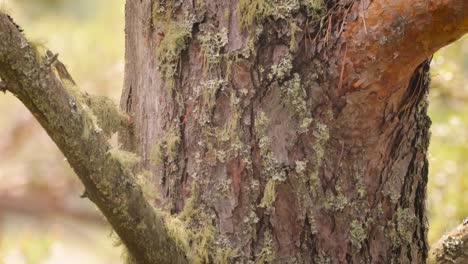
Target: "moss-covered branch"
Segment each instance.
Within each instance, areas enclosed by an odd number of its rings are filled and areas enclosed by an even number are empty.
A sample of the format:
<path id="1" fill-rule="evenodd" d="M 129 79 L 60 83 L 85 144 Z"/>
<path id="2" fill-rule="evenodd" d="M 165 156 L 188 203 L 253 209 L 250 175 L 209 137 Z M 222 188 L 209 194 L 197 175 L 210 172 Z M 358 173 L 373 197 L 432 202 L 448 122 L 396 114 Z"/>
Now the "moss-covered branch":
<path id="1" fill-rule="evenodd" d="M 447 235 L 440 239 L 432 248 L 429 257 L 428 263 L 432 264 L 453 263 L 468 263 L 468 218 L 467 218 L 458 226 Z"/>
<path id="2" fill-rule="evenodd" d="M 22 34 L 19 29 L 9 16 L 0 13 L 0 77 L 4 84 L 1 89 L 6 89 L 22 101 L 32 113 L 64 154 L 86 188 L 86 196 L 97 205 L 122 240 L 135 260 L 139 263 L 187 263 L 185 255 L 177 246 L 175 241 L 170 237 L 160 214 L 156 212 L 144 197 L 143 191 L 138 184 L 130 169 L 131 161 L 135 161 L 135 156 L 120 150 L 113 149 L 107 140 L 106 133 L 98 125 L 96 118 L 79 93 L 60 80 L 52 70 L 53 62 L 50 58 L 41 56 Z"/>

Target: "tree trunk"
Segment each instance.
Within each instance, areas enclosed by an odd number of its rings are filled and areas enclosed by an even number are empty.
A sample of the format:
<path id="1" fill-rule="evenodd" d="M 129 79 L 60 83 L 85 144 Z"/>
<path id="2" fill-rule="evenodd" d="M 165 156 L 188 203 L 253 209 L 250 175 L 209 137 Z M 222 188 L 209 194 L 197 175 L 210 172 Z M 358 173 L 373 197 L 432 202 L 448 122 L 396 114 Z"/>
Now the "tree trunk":
<path id="1" fill-rule="evenodd" d="M 10 91 L 26 105 L 65 155 L 86 188 L 84 195 L 96 204 L 122 240 L 134 261 L 142 264 L 165 263 L 425 263 L 428 253 L 426 234 L 425 197 L 428 166 L 426 156 L 429 138 L 426 95 L 429 83 L 428 73 L 431 54 L 468 32 L 467 0 L 360 0 L 234 0 L 228 1 L 126 0 L 126 71 L 121 106 L 132 118 L 117 110 L 109 99 L 82 94 L 75 86 L 64 66 L 50 50 L 43 54 L 27 40 L 11 17 L 0 11 L 0 91 Z M 465 260 L 466 230 L 466 223 L 439 243 L 430 258 L 437 263 Z M 119 129 L 121 146 L 141 157 L 111 146 L 107 139 Z"/>
<path id="2" fill-rule="evenodd" d="M 121 107 L 134 117 L 134 129 L 120 137 L 125 149 L 138 153 L 143 159 L 139 169 L 150 171 L 149 177 L 155 190 L 154 204 L 171 212 L 189 232 L 186 246 L 192 260 L 203 262 L 222 262 L 227 259 L 237 263 L 423 263 L 427 256 L 425 200 L 428 165 L 426 157 L 429 138 L 430 121 L 426 113 L 429 60 L 413 64 L 398 80 L 385 83 L 380 79 L 354 80 L 357 71 L 350 63 L 348 47 L 350 42 L 342 37 L 344 28 L 357 20 L 363 29 L 377 32 L 359 16 L 362 7 L 350 1 L 303 1 L 287 0 L 265 1 L 172 1 L 126 1 L 126 72 Z M 408 23 L 402 18 L 393 22 L 395 30 Z M 364 49 L 359 56 L 373 56 L 372 52 Z M 381 45 L 390 40 L 380 39 Z M 389 59 L 380 63 L 392 64 Z"/>

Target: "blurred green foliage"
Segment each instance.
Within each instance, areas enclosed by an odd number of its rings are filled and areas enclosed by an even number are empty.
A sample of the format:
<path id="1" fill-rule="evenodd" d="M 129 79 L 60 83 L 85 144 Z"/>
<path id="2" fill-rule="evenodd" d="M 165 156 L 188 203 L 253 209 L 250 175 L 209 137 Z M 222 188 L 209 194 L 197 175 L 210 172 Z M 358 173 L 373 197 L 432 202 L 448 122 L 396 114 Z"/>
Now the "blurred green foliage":
<path id="1" fill-rule="evenodd" d="M 432 244 L 445 233 L 460 223 L 468 214 L 468 79 L 468 35 L 460 40 L 441 50 L 434 56 L 432 64 L 429 114 L 433 122 L 430 147 L 429 166 L 428 201 L 429 221 L 429 240 Z"/>
<path id="2" fill-rule="evenodd" d="M 67 66 L 81 89 L 95 94 L 106 95 L 117 101 L 120 95 L 123 77 L 124 31 L 124 0 L 0 0 L 2 7 L 9 11 L 18 23 L 23 27 L 28 38 L 60 54 L 60 58 Z M 458 224 L 468 213 L 468 144 L 468 36 L 435 54 L 432 65 L 432 82 L 429 113 L 433 121 L 430 155 L 430 170 L 428 190 L 429 232 L 430 243 L 434 242 L 443 234 Z M 9 94 L 0 98 L 0 154 L 0 186 L 11 184 L 30 190 L 52 185 L 66 188 L 65 198 L 76 200 L 83 188 L 71 171 L 60 152 L 23 106 Z M 109 227 L 89 225 L 68 220 L 45 220 L 38 224 L 34 218 L 13 214 L 2 218 L 0 257 L 6 263 L 70 263 L 70 257 L 79 256 L 81 263 L 120 263 L 119 250 L 112 247 L 112 239 L 107 235 Z M 94 208 L 88 201 L 79 200 L 80 205 Z"/>

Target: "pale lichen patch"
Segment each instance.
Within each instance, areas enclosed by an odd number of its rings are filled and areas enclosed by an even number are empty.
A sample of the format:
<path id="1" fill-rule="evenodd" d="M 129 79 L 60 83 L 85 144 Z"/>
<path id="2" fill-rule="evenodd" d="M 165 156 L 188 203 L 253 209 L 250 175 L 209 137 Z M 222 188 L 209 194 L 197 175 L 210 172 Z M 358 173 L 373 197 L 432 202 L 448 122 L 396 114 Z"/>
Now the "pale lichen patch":
<path id="1" fill-rule="evenodd" d="M 228 43 L 228 33 L 226 28 L 222 28 L 219 32 L 208 32 L 204 34 L 197 36 L 203 53 L 204 59 L 204 66 L 209 69 L 209 68 L 220 63 L 223 57 L 222 50 Z"/>
<path id="2" fill-rule="evenodd" d="M 415 229 L 414 228 L 416 224 L 416 217 L 413 211 L 409 208 L 401 209 L 403 208 L 398 208 L 396 215 L 397 226 L 397 230 L 399 234 L 399 237 L 405 242 L 409 244 L 413 241 L 413 234 Z"/>
<path id="3" fill-rule="evenodd" d="M 312 124 L 313 120 L 306 101 L 307 95 L 305 90 L 301 84 L 301 79 L 298 73 L 294 73 L 292 79 L 286 82 L 281 87 L 283 100 L 284 100 L 286 104 L 293 113 L 293 116 L 299 120 L 300 134 L 308 131 L 310 125 Z"/>

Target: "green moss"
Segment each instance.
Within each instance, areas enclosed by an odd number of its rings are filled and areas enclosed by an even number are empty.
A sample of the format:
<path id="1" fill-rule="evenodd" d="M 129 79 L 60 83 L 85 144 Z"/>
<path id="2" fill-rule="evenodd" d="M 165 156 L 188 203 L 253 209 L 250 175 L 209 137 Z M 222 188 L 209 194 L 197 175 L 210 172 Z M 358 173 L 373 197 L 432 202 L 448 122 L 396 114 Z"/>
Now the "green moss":
<path id="1" fill-rule="evenodd" d="M 230 260 L 237 255 L 237 251 L 232 249 L 233 248 L 227 247 L 229 248 L 218 248 L 216 249 L 216 253 L 214 258 L 213 263 L 219 264 L 230 263 Z"/>
<path id="2" fill-rule="evenodd" d="M 143 172 L 136 175 L 136 180 L 138 184 L 139 184 L 142 190 L 144 195 L 148 201 L 152 201 L 156 199 L 160 199 L 160 195 L 157 191 L 154 185 L 151 181 L 152 176 L 151 172 L 147 171 L 143 171 Z"/>
<path id="3" fill-rule="evenodd" d="M 164 36 L 157 49 L 156 53 L 156 57 L 158 61 L 161 72 L 167 88 L 171 92 L 175 87 L 175 77 L 177 74 L 178 65 L 180 60 L 180 56 L 183 50 L 185 50 L 187 46 L 187 42 L 191 37 L 191 30 L 187 26 L 181 25 L 172 21 L 170 21 L 165 24 L 164 29 Z"/>
<path id="4" fill-rule="evenodd" d="M 166 142 L 165 146 L 166 150 L 166 154 L 169 158 L 174 159 L 175 159 L 177 154 L 180 143 L 181 142 L 180 133 L 179 129 L 174 126 L 168 130 L 168 131 L 165 137 L 165 142 Z"/>
<path id="5" fill-rule="evenodd" d="M 210 251 L 215 238 L 215 230 L 213 226 L 209 223 L 205 223 L 193 234 L 192 239 L 191 258 L 194 264 L 203 263 L 210 263 Z"/>
<path id="6" fill-rule="evenodd" d="M 290 19 L 294 14 L 299 12 L 300 8 L 302 7 L 307 11 L 307 16 L 316 18 L 324 12 L 326 6 L 324 0 L 240 0 L 239 3 L 240 16 L 239 23 L 242 28 L 246 28 L 256 23 L 261 25 L 268 17 L 274 20 L 283 19 Z"/>
<path id="7" fill-rule="evenodd" d="M 354 247 L 358 250 L 360 250 L 362 246 L 362 244 L 367 237 L 367 235 L 366 231 L 363 226 L 363 224 L 359 221 L 355 220 L 353 221 L 352 222 L 350 228 L 351 242 Z"/>
<path id="8" fill-rule="evenodd" d="M 116 160 L 126 168 L 131 170 L 134 166 L 140 162 L 140 158 L 134 153 L 122 150 L 115 148 L 111 148 L 108 152 L 114 160 Z"/>
<path id="9" fill-rule="evenodd" d="M 127 118 L 125 114 L 119 110 L 118 106 L 110 99 L 104 96 L 94 96 L 89 98 L 89 106 L 93 113 L 97 119 L 97 124 L 103 131 L 107 137 L 109 137 L 120 129 Z"/>
<path id="10" fill-rule="evenodd" d="M 195 183 L 192 188 L 192 196 L 188 199 L 184 208 L 180 214 L 175 217 L 163 212 L 165 225 L 170 235 L 176 242 L 179 247 L 186 253 L 190 263 L 200 264 L 205 263 L 228 263 L 233 256 L 235 251 L 230 247 L 228 243 L 223 243 L 222 236 L 217 229 L 212 223 L 212 218 L 205 210 L 203 205 L 196 204 L 195 197 L 199 194 L 198 184 Z"/>
<path id="11" fill-rule="evenodd" d="M 289 18 L 292 14 L 297 12 L 300 8 L 299 0 L 276 0 L 272 1 L 266 0 L 239 0 L 240 20 L 240 24 L 242 28 L 246 28 L 256 23 L 261 24 L 267 18 L 271 18 L 275 20 Z"/>
<path id="12" fill-rule="evenodd" d="M 153 165 L 158 166 L 159 166 L 163 165 L 164 159 L 164 142 L 159 142 L 155 144 L 154 144 L 152 148 L 151 147 L 150 159 Z"/>
<path id="13" fill-rule="evenodd" d="M 164 218 L 165 225 L 169 235 L 173 238 L 177 245 L 179 247 L 185 252 L 189 252 L 191 251 L 190 244 L 190 234 L 188 230 L 188 228 L 185 222 L 181 221 L 179 218 L 166 215 Z"/>
<path id="14" fill-rule="evenodd" d="M 181 142 L 180 133 L 179 129 L 175 126 L 172 126 L 166 133 L 163 138 L 154 145 L 151 150 L 150 159 L 154 165 L 159 166 L 166 162 L 172 162 L 176 160 L 178 152 L 179 147 Z"/>
<path id="15" fill-rule="evenodd" d="M 263 197 L 260 204 L 259 203 L 258 207 L 269 209 L 272 207 L 276 199 L 276 194 L 275 190 L 276 182 L 272 179 L 270 179 L 267 183 L 266 188 L 265 186 Z"/>

